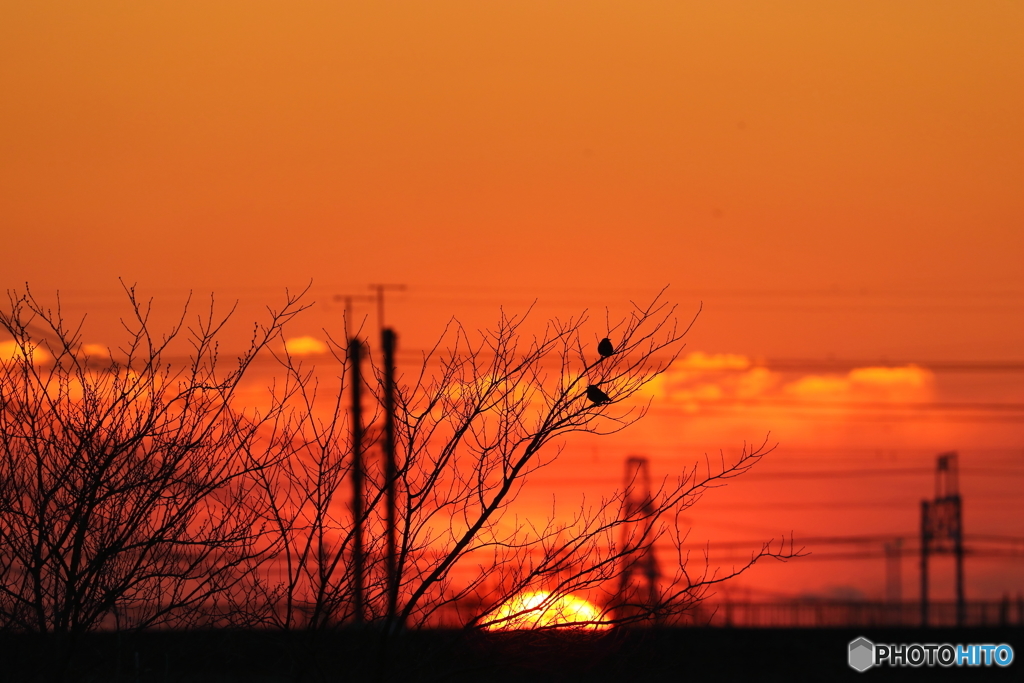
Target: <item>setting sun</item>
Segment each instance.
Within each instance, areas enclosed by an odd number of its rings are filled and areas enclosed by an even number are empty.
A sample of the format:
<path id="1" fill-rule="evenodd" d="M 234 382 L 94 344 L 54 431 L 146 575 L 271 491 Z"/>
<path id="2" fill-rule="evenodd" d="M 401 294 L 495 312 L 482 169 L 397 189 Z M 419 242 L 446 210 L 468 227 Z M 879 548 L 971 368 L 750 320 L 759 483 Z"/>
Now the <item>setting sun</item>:
<path id="1" fill-rule="evenodd" d="M 565 628 L 595 630 L 611 628 L 609 624 L 599 608 L 586 600 L 570 595 L 554 598 L 548 592 L 539 591 L 520 594 L 502 605 L 493 616 L 494 623 L 486 627 L 490 630 L 523 630 L 545 628 Z"/>

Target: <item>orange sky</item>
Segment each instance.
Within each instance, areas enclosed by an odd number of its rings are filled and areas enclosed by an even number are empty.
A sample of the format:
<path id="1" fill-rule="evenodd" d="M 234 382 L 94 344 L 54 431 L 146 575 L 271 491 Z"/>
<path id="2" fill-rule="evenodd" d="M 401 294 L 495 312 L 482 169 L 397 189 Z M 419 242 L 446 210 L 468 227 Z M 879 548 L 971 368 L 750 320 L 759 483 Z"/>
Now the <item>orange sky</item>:
<path id="1" fill-rule="evenodd" d="M 116 277 L 137 283 L 173 308 L 190 288 L 244 300 L 240 315 L 248 321 L 283 289 L 313 281 L 317 305 L 293 333 L 312 334 L 341 315 L 333 293 L 363 291 L 369 282 L 406 282 L 409 292 L 392 296 L 389 311 L 406 349 L 424 347 L 453 313 L 473 324 L 492 322 L 500 303 L 519 311 L 538 296 L 540 317 L 646 298 L 669 282 L 687 317 L 703 299 L 705 310 L 690 338 L 690 349 L 758 356 L 914 361 L 1022 359 L 1024 333 L 1024 8 L 1014 2 L 528 2 L 119 2 L 96 0 L 87 3 L 9 2 L 0 6 L 0 242 L 5 256 L 0 285 L 63 290 L 73 312 L 91 312 L 94 342 L 114 343 Z M 865 449 L 892 441 L 892 430 L 858 432 L 851 421 L 824 435 L 774 414 L 684 438 L 675 431 L 680 422 L 655 421 L 636 441 L 653 451 L 754 438 L 772 426 L 793 448 L 857 443 Z M 906 449 L 1020 448 L 1020 425 L 937 434 L 918 425 L 899 438 Z M 980 380 L 939 378 L 930 400 L 1022 400 L 1018 375 Z M 618 477 L 620 454 L 609 446 L 609 472 Z"/>
<path id="2" fill-rule="evenodd" d="M 1 131 L 0 194 L 5 250 L 18 256 L 5 270 L 5 282 L 104 287 L 118 274 L 153 286 L 271 284 L 323 281 L 569 285 L 600 278 L 614 283 L 699 287 L 1016 288 L 1024 241 L 1024 133 L 1024 10 L 1017 3 L 851 2 L 714 3 L 476 2 L 303 3 L 231 2 L 99 2 L 82 3 L 5 3 L 0 24 Z"/>

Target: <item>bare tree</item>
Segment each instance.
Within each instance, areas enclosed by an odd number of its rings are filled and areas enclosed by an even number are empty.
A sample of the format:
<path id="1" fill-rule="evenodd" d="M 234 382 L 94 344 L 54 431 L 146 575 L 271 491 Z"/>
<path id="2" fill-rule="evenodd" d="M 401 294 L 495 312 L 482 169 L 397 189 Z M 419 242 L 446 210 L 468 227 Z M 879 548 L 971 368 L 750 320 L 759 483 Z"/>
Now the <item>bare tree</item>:
<path id="1" fill-rule="evenodd" d="M 793 547 L 768 542 L 752 551 L 749 563 L 722 573 L 685 555 L 680 515 L 707 490 L 749 470 L 769 449 L 748 449 L 735 461 L 704 462 L 664 479 L 643 506 L 628 506 L 629 486 L 565 516 L 519 517 L 514 504 L 534 473 L 554 462 L 573 433 L 613 434 L 642 419 L 651 404 L 641 390 L 675 361 L 686 332 L 661 296 L 612 323 L 608 316 L 593 330 L 588 316 L 549 321 L 537 334 L 526 334 L 527 316 L 502 316 L 496 329 L 472 333 L 454 321 L 414 371 L 399 377 L 394 414 L 398 465 L 391 480 L 380 458 L 368 457 L 361 473 L 364 489 L 359 521 L 364 541 L 358 550 L 351 502 L 354 445 L 345 391 L 349 340 L 331 345 L 340 371 L 336 384 L 286 353 L 278 357 L 283 374 L 260 409 L 239 406 L 238 385 L 252 365 L 302 307 L 294 295 L 254 333 L 249 348 L 225 371 L 216 342 L 228 317 L 209 313 L 189 328 L 183 318 L 163 337 L 151 335 L 148 306 L 126 289 L 132 310 L 126 346 L 100 362 L 83 354 L 79 327 L 68 328 L 58 311 L 45 309 L 29 292 L 13 295 L 0 323 L 21 351 L 0 364 L 0 612 L 5 627 L 54 635 L 65 667 L 79 635 L 97 628 L 245 626 L 304 632 L 312 637 L 340 626 L 369 623 L 385 642 L 404 630 L 447 624 L 471 631 L 532 625 L 535 631 L 670 622 L 704 598 L 709 588 L 767 557 L 793 557 Z M 629 565 L 657 547 L 664 557 L 675 551 L 655 592 L 644 593 L 619 580 Z M 395 573 L 390 574 L 385 490 L 393 484 L 397 499 Z M 370 394 L 383 406 L 384 369 L 377 363 L 367 371 Z M 372 456 L 382 414 L 379 407 L 370 418 L 362 449 Z M 583 594 L 598 606 L 597 612 L 566 610 L 566 600 Z M 360 552 L 365 571 L 357 583 L 352 558 Z M 186 339 L 191 353 L 175 356 L 169 348 Z"/>
<path id="2" fill-rule="evenodd" d="M 262 541 L 265 553 L 251 558 L 249 589 L 237 605 L 245 624 L 289 630 L 300 629 L 315 631 L 349 621 L 353 616 L 350 561 L 352 527 L 350 482 L 352 467 L 349 423 L 341 389 L 323 394 L 316 374 L 286 353 L 280 359 L 286 372 L 278 393 L 281 405 L 289 408 L 284 418 L 275 424 L 279 457 L 273 466 L 253 471 L 254 495 L 248 500 L 252 511 L 263 511 Z M 345 357 L 337 355 L 344 377 Z"/>
<path id="3" fill-rule="evenodd" d="M 681 548 L 685 533 L 678 516 L 705 491 L 747 471 L 768 451 L 764 446 L 746 451 L 734 462 L 709 461 L 666 479 L 641 511 L 624 507 L 627 491 L 617 491 L 593 505 L 580 507 L 570 518 L 518 519 L 513 505 L 532 474 L 557 459 L 563 438 L 577 432 L 609 434 L 626 428 L 644 415 L 650 405 L 640 390 L 674 361 L 686 331 L 676 326 L 674 308 L 659 297 L 648 306 L 637 306 L 615 325 L 605 321 L 599 335 L 586 336 L 588 317 L 551 321 L 539 335 L 524 335 L 524 317 L 502 317 L 496 330 L 472 334 L 454 322 L 412 375 L 401 378 L 395 420 L 398 426 L 398 609 L 389 610 L 385 539 L 384 466 L 371 458 L 365 470 L 366 584 L 363 615 L 355 615 L 349 558 L 353 552 L 352 517 L 344 503 L 351 475 L 349 428 L 342 414 L 344 385 L 322 396 L 330 405 L 318 408 L 319 384 L 291 358 L 283 358 L 304 423 L 292 425 L 293 457 L 259 475 L 281 551 L 275 563 L 286 578 L 278 585 L 285 602 L 274 618 L 279 626 L 317 629 L 363 620 L 380 624 L 386 632 L 454 622 L 467 629 L 498 628 L 520 624 L 524 616 L 549 611 L 572 594 L 600 595 L 603 610 L 597 615 L 562 615 L 542 627 L 555 629 L 671 620 L 705 597 L 708 589 L 765 557 L 790 558 L 794 549 L 768 542 L 752 552 L 749 563 L 721 574 L 706 561 L 697 573 Z M 618 581 L 630 559 L 649 551 L 657 544 L 677 553 L 654 600 L 620 588 Z M 546 595 L 541 602 L 509 611 L 515 597 L 533 589 Z M 611 354 L 596 352 L 598 337 L 617 339 Z M 381 399 L 382 368 L 376 367 L 373 388 Z M 336 344 L 335 355 L 343 363 L 345 348 Z"/>
<path id="4" fill-rule="evenodd" d="M 702 598 L 710 585 L 746 568 L 719 575 L 705 567 L 695 577 L 682 556 L 656 601 L 634 606 L 633 593 L 620 591 L 617 580 L 629 559 L 650 550 L 658 542 L 682 541 L 677 517 L 707 489 L 751 468 L 766 450 L 745 451 L 737 461 L 705 469 L 703 476 L 696 467 L 664 482 L 647 508 L 630 512 L 623 505 L 627 491 L 616 491 L 593 507 L 583 507 L 568 519 L 524 519 L 509 523 L 507 514 L 531 474 L 551 463 L 560 450 L 556 440 L 575 432 L 605 434 L 620 431 L 643 417 L 649 405 L 639 391 L 674 361 L 687 330 L 676 327 L 673 307 L 659 298 L 647 306 L 637 306 L 616 325 L 609 324 L 585 342 L 586 317 L 551 322 L 543 334 L 524 341 L 518 332 L 523 320 L 509 317 L 474 343 L 461 328 L 455 331 L 456 343 L 441 355 L 442 372 L 435 378 L 422 378 L 404 393 L 401 418 L 406 460 L 401 472 L 404 501 L 401 557 L 403 605 L 396 619 L 400 625 L 427 625 L 438 611 L 455 607 L 465 627 L 499 627 L 520 620 L 524 612 L 545 613 L 572 594 L 604 593 L 604 608 L 597 620 L 605 624 L 663 620 L 683 612 Z M 528 590 L 542 590 L 545 598 L 520 610 L 500 609 Z M 550 628 L 580 627 L 594 615 L 564 614 L 548 622 Z M 596 351 L 598 337 L 618 339 L 612 354 L 605 358 Z M 767 544 L 753 553 L 749 565 L 763 557 L 788 554 Z M 474 579 L 454 581 L 456 566 L 478 566 Z"/>
<path id="5" fill-rule="evenodd" d="M 258 433 L 281 416 L 279 404 L 263 412 L 236 412 L 230 405 L 242 377 L 262 349 L 279 334 L 282 325 L 301 310 L 297 297 L 289 297 L 281 311 L 271 312 L 269 324 L 255 328 L 249 348 L 226 371 L 218 356 L 217 339 L 227 318 L 214 316 L 213 309 L 187 327 L 186 312 L 168 334 L 156 338 L 150 328 L 150 309 L 129 286 L 126 290 L 133 315 L 124 322 L 129 342 L 109 358 L 87 357 L 81 344 L 81 325 L 69 327 L 58 308 L 48 310 L 28 291 L 9 294 L 9 306 L 0 315 L 0 327 L 12 337 L 18 352 L 0 362 L 0 619 L 5 627 L 49 635 L 57 648 L 53 674 L 59 678 L 83 633 L 102 627 L 137 629 L 158 625 L 181 627 L 219 623 L 214 604 L 239 581 L 238 565 L 256 551 L 261 530 L 253 507 L 246 503 L 254 475 L 273 463 L 279 445 Z M 189 355 L 175 358 L 170 348 L 176 340 L 190 344 Z"/>

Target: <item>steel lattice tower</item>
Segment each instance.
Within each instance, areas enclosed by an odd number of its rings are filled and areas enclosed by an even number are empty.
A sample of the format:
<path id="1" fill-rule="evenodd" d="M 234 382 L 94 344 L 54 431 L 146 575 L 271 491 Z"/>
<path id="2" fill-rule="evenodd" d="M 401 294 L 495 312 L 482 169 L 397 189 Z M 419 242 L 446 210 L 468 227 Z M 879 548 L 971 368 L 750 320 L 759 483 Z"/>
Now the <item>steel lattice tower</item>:
<path id="1" fill-rule="evenodd" d="M 937 459 L 935 497 L 933 501 L 922 500 L 920 568 L 921 574 L 921 622 L 923 627 L 928 625 L 928 562 L 931 553 L 951 553 L 955 556 L 956 579 L 957 625 L 962 626 L 965 620 L 965 609 L 963 579 L 963 561 L 962 502 L 958 490 L 958 460 L 955 452 L 939 455 Z"/>
<path id="2" fill-rule="evenodd" d="M 624 486 L 625 491 L 624 510 L 626 518 L 635 521 L 623 526 L 623 548 L 632 541 L 635 545 L 638 539 L 643 539 L 640 545 L 646 545 L 653 541 L 654 506 L 652 497 L 648 458 L 640 456 L 630 456 L 626 462 Z M 653 606 L 658 600 L 657 584 L 660 574 L 653 545 L 650 545 L 646 550 L 623 556 L 623 569 L 620 580 L 619 595 L 625 609 L 641 609 L 644 605 Z M 635 581 L 634 576 L 639 577 L 639 582 Z"/>

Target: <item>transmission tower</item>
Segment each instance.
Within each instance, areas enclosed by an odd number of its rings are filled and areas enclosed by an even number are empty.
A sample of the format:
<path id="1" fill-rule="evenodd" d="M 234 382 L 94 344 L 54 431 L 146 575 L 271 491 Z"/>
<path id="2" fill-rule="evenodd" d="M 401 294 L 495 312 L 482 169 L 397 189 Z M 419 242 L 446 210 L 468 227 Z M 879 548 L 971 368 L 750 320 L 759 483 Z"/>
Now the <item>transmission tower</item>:
<path id="1" fill-rule="evenodd" d="M 351 479 L 353 490 L 352 506 L 353 524 L 352 545 L 354 621 L 361 625 L 364 615 L 364 583 L 365 561 L 363 540 L 364 520 L 364 493 L 363 489 L 364 469 L 364 434 L 362 412 L 362 383 L 361 368 L 364 351 L 364 344 L 360 339 L 353 337 L 348 340 L 348 348 L 351 373 L 351 400 L 352 452 L 353 458 Z"/>
<path id="2" fill-rule="evenodd" d="M 921 625 L 927 627 L 929 606 L 928 587 L 928 566 L 930 553 L 953 553 L 955 560 L 955 572 L 957 612 L 957 626 L 963 626 L 965 619 L 965 610 L 963 580 L 963 561 L 962 504 L 958 489 L 958 460 L 955 451 L 937 456 L 935 499 L 931 501 L 922 500 L 920 567 L 921 589 Z"/>
<path id="3" fill-rule="evenodd" d="M 626 462 L 624 488 L 626 493 L 624 504 L 625 518 L 635 520 L 633 524 L 623 525 L 623 547 L 640 539 L 640 545 L 648 547 L 623 557 L 624 565 L 620 580 L 619 596 L 625 607 L 634 606 L 641 609 L 643 605 L 652 606 L 657 602 L 657 585 L 660 575 L 653 545 L 653 520 L 654 507 L 651 489 L 648 458 L 640 456 L 630 456 Z M 634 585 L 634 575 L 639 579 L 638 585 Z"/>

